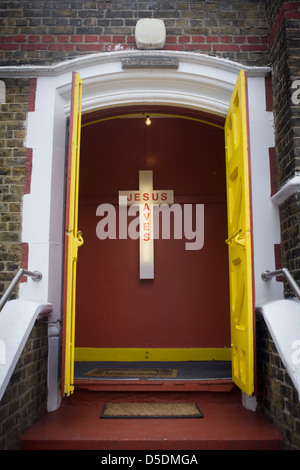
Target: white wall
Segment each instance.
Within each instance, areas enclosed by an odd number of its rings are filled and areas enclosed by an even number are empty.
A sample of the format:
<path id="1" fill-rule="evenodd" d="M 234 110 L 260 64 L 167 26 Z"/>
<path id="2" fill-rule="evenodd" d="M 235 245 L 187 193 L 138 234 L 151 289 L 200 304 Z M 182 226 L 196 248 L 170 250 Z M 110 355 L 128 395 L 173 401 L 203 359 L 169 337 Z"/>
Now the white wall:
<path id="1" fill-rule="evenodd" d="M 269 282 L 262 281 L 261 277 L 261 273 L 266 270 L 275 270 L 274 245 L 280 243 L 280 234 L 279 213 L 278 208 L 270 199 L 271 191 L 269 153 L 268 149 L 274 147 L 273 117 L 273 113 L 266 111 L 265 94 L 265 84 L 264 77 L 249 77 L 248 83 L 249 103 L 250 139 L 251 165 L 252 187 L 253 221 L 254 263 L 255 287 L 255 301 L 257 306 L 268 300 L 281 299 L 283 294 L 283 287 L 281 282 L 276 282 L 275 279 Z"/>

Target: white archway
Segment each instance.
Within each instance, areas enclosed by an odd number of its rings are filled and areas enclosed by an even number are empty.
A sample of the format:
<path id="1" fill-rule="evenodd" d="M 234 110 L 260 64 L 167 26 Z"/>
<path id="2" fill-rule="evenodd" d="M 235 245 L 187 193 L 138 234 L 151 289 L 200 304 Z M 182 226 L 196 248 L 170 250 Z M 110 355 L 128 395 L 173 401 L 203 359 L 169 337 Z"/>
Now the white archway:
<path id="1" fill-rule="evenodd" d="M 140 51 L 98 55 L 98 65 L 83 66 L 80 70 L 73 64 L 75 70 L 79 71 L 84 83 L 83 99 L 82 104 L 83 113 L 99 109 L 141 104 L 147 103 L 181 107 L 194 109 L 225 117 L 235 81 L 238 74 L 242 67 L 238 64 L 223 60 L 195 54 L 168 52 L 159 52 L 145 51 L 142 56 L 153 57 L 176 58 L 178 62 L 178 68 L 154 67 L 123 68 L 123 59 L 141 56 Z M 59 93 L 69 104 L 70 89 L 68 85 L 59 88 Z M 259 69 L 260 74 L 266 74 L 265 69 Z M 69 109 L 67 104 L 65 111 L 68 113 Z"/>

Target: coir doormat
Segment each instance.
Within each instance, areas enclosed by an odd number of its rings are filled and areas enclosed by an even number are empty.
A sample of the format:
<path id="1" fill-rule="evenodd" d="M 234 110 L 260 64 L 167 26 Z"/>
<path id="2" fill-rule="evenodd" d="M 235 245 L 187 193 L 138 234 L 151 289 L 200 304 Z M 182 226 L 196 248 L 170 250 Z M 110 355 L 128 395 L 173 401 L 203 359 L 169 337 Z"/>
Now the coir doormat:
<path id="1" fill-rule="evenodd" d="M 93 377 L 120 377 L 125 378 L 123 377 L 132 378 L 172 378 L 177 377 L 177 369 L 156 369 L 146 368 L 142 369 L 126 368 L 116 368 L 112 369 L 100 368 L 96 368 L 84 374 L 84 376 Z"/>
<path id="2" fill-rule="evenodd" d="M 178 418 L 176 419 L 185 418 L 203 418 L 203 414 L 199 409 L 197 403 L 109 403 L 104 405 L 101 413 L 100 418 L 113 419 L 128 419 L 133 418 L 137 419 L 146 418 Z"/>

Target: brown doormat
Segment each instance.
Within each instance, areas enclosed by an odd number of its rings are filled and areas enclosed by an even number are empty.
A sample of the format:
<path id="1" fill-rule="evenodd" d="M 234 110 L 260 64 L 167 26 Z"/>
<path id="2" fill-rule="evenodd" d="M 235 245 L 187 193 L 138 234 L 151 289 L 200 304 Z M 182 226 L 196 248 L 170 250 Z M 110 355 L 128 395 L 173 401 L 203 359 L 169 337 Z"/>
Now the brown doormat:
<path id="1" fill-rule="evenodd" d="M 177 377 L 177 369 L 150 369 L 144 368 L 146 369 L 120 368 L 116 369 L 96 368 L 84 374 L 84 376 L 93 377 L 120 377 L 125 378 L 123 377 L 134 378 L 161 378 L 163 377 L 168 378 Z"/>
<path id="2" fill-rule="evenodd" d="M 101 413 L 100 418 L 106 418 L 110 419 L 117 418 L 121 419 L 128 418 L 203 418 L 203 414 L 199 409 L 196 403 L 109 403 L 104 405 Z"/>

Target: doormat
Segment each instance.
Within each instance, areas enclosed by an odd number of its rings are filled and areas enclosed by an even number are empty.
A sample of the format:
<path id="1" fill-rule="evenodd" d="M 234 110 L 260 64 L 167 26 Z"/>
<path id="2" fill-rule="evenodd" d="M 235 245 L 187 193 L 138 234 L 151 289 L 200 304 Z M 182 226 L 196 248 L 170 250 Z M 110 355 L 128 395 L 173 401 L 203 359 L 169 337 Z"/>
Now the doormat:
<path id="1" fill-rule="evenodd" d="M 133 418 L 137 419 L 154 418 L 168 418 L 170 419 L 175 418 L 179 419 L 184 418 L 203 418 L 203 414 L 199 409 L 196 403 L 109 403 L 104 405 L 100 418 L 115 419 L 128 419 Z"/>
<path id="2" fill-rule="evenodd" d="M 84 374 L 84 376 L 93 377 L 113 377 L 144 378 L 172 378 L 177 377 L 177 369 L 146 369 L 120 368 L 116 369 L 96 368 Z"/>

